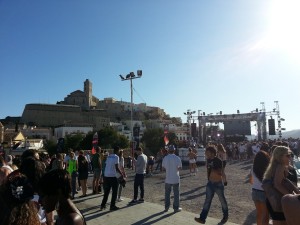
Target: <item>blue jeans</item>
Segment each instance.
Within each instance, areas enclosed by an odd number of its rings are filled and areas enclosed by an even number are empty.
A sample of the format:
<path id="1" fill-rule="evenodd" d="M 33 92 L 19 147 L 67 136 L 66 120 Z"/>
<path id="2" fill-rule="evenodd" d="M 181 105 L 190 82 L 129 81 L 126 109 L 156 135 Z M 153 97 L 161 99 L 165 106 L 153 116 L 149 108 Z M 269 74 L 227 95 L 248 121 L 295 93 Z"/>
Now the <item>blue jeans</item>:
<path id="1" fill-rule="evenodd" d="M 175 184 L 171 184 L 165 183 L 165 209 L 169 209 L 170 205 L 170 196 L 172 187 L 173 187 L 174 199 L 173 205 L 173 209 L 176 210 L 179 208 L 180 204 L 179 190 L 180 186 L 179 183 Z"/>
<path id="2" fill-rule="evenodd" d="M 134 200 L 137 200 L 138 194 L 138 187 L 140 187 L 140 198 L 143 199 L 144 197 L 144 174 L 137 174 L 135 175 L 134 184 Z"/>
<path id="3" fill-rule="evenodd" d="M 202 211 L 200 215 L 200 219 L 204 221 L 206 220 L 211 204 L 213 198 L 215 193 L 218 195 L 220 202 L 222 207 L 223 217 L 228 217 L 228 207 L 226 199 L 224 193 L 224 186 L 222 182 L 214 182 L 208 181 L 207 185 L 206 186 L 206 196 L 204 204 Z"/>

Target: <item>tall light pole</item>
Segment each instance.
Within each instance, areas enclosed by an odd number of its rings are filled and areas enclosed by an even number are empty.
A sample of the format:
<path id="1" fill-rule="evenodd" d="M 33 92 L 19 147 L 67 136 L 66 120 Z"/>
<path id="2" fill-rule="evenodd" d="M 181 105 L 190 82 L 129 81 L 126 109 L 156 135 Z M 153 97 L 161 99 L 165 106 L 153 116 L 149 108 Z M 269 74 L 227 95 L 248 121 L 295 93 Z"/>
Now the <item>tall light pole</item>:
<path id="1" fill-rule="evenodd" d="M 134 144 L 133 127 L 133 89 L 132 80 L 134 79 L 141 78 L 142 76 L 142 70 L 137 70 L 137 76 L 133 73 L 135 72 L 131 72 L 124 77 L 121 75 L 119 75 L 122 81 L 130 80 L 131 99 L 131 143 L 132 147 L 131 151 L 132 159 L 134 155 Z"/>

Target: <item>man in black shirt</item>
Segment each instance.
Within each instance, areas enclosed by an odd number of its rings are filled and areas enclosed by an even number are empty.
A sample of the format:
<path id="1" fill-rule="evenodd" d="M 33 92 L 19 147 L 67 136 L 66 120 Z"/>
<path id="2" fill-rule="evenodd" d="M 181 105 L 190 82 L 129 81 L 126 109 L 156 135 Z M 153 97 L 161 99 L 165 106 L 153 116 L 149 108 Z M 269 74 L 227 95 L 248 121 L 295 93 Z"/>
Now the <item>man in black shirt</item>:
<path id="1" fill-rule="evenodd" d="M 223 165 L 221 160 L 217 157 L 216 158 L 217 150 L 214 146 L 208 146 L 206 149 L 207 166 L 207 170 L 208 182 L 206 186 L 206 196 L 204 205 L 201 213 L 200 214 L 200 218 L 195 218 L 195 222 L 196 221 L 202 224 L 205 224 L 207 216 L 208 215 L 211 204 L 213 198 L 215 193 L 218 195 L 222 208 L 223 215 L 223 219 L 221 220 L 221 224 L 223 224 L 227 222 L 228 218 L 228 207 L 226 199 L 224 193 L 224 185 L 222 179 L 222 175 Z"/>

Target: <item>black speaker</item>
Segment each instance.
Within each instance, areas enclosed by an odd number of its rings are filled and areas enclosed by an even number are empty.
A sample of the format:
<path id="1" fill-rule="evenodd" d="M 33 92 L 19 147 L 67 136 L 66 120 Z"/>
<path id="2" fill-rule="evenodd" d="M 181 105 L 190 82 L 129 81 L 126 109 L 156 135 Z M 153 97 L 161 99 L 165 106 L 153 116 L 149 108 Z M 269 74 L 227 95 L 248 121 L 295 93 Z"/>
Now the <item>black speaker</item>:
<path id="1" fill-rule="evenodd" d="M 268 119 L 269 133 L 269 135 L 275 135 L 276 134 L 275 129 L 275 120 L 273 119 Z"/>
<path id="2" fill-rule="evenodd" d="M 196 123 L 192 123 L 191 126 L 191 133 L 192 137 L 196 137 L 197 136 L 196 131 L 197 133 L 196 128 Z"/>

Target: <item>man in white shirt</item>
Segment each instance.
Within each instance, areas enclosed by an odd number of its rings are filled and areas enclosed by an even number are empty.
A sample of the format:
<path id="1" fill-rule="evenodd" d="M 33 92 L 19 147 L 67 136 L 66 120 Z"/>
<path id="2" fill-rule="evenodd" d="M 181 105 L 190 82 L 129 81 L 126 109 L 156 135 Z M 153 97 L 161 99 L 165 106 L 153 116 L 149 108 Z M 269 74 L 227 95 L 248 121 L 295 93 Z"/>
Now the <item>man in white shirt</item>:
<path id="1" fill-rule="evenodd" d="M 239 157 L 240 161 L 246 160 L 246 145 L 243 143 L 242 143 L 240 144 L 239 145 L 238 149 L 239 153 Z"/>
<path id="2" fill-rule="evenodd" d="M 172 187 L 173 187 L 174 199 L 173 206 L 174 212 L 179 212 L 183 209 L 181 208 L 180 207 L 180 178 L 179 171 L 182 167 L 182 163 L 180 158 L 174 154 L 175 152 L 175 147 L 172 145 L 168 147 L 168 155 L 165 156 L 162 163 L 162 166 L 166 172 L 165 185 L 165 211 L 166 213 L 169 209 L 170 205 L 170 196 Z"/>
<path id="3" fill-rule="evenodd" d="M 110 191 L 111 188 L 112 190 L 112 194 L 110 206 L 110 211 L 114 211 L 120 209 L 115 204 L 117 198 L 118 184 L 117 176 L 117 172 L 123 176 L 124 176 L 120 169 L 119 168 L 118 163 L 119 165 L 119 159 L 118 155 L 117 155 L 120 149 L 118 146 L 114 148 L 114 152 L 107 157 L 105 169 L 104 174 L 104 194 L 102 202 L 100 207 L 101 209 L 102 210 L 106 208 L 106 205 Z"/>
<path id="4" fill-rule="evenodd" d="M 134 196 L 133 200 L 128 203 L 130 204 L 135 204 L 139 202 L 144 202 L 144 177 L 146 173 L 147 161 L 147 157 L 144 153 L 143 155 L 143 149 L 140 147 L 139 146 L 136 150 L 136 152 L 138 156 L 136 161 L 135 164 L 136 173 L 134 181 Z M 138 187 L 140 187 L 140 198 L 141 199 L 137 200 L 138 194 Z"/>

